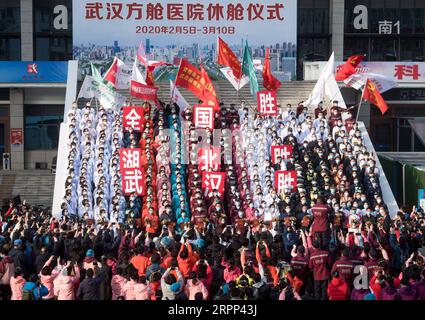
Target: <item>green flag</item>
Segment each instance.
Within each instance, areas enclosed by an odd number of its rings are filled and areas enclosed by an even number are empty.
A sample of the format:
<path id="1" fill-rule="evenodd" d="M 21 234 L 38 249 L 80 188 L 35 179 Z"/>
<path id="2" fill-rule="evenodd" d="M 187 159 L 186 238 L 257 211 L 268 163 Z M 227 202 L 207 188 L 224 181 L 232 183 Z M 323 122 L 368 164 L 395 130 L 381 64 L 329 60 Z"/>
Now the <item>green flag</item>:
<path id="1" fill-rule="evenodd" d="M 252 97 L 256 97 L 256 95 L 259 90 L 258 80 L 256 74 L 252 58 L 251 52 L 248 46 L 248 42 L 246 41 L 243 54 L 242 68 L 242 72 L 247 76 L 249 77 L 251 93 Z"/>
<path id="2" fill-rule="evenodd" d="M 96 80 L 102 83 L 104 82 L 103 78 L 97 68 L 91 63 L 91 69 L 92 77 Z"/>

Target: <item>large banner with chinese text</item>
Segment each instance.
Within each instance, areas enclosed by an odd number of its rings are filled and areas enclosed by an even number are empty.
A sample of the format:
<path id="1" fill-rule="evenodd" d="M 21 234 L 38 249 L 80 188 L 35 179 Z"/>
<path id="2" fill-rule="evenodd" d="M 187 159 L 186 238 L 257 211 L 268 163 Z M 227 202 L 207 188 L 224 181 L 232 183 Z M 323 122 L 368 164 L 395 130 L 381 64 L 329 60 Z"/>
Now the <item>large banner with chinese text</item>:
<path id="1" fill-rule="evenodd" d="M 217 71 L 215 75 L 219 78 L 224 76 L 215 68 L 217 41 L 217 35 L 224 39 L 240 60 L 243 52 L 243 45 L 246 38 L 252 50 L 253 59 L 263 62 L 265 53 L 265 47 L 271 47 L 271 58 L 272 72 L 295 72 L 297 33 L 297 0 L 201 0 L 165 0 L 161 1 L 145 0 L 117 0 L 113 1 L 103 0 L 94 1 L 88 0 L 73 0 L 73 36 L 74 58 L 79 59 L 83 73 L 90 73 L 89 60 L 94 61 L 102 73 L 116 56 L 130 66 L 135 56 L 140 43 L 144 43 L 147 59 L 167 62 L 172 64 L 178 62 L 180 58 L 185 58 L 194 63 L 202 61 L 204 65 Z M 172 66 L 164 66 L 160 69 L 171 70 Z M 163 80 L 168 80 L 167 72 L 163 71 L 165 75 Z"/>

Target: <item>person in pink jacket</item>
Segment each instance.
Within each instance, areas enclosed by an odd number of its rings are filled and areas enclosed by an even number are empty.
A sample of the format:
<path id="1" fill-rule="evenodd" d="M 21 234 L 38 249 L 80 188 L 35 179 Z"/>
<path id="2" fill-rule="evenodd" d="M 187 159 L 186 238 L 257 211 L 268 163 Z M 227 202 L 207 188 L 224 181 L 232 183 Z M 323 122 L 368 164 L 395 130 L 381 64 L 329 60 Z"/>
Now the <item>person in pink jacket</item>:
<path id="1" fill-rule="evenodd" d="M 127 282 L 126 278 L 122 276 L 123 272 L 122 268 L 118 267 L 116 271 L 118 272 L 116 274 L 112 276 L 111 282 L 112 296 L 112 300 L 116 300 L 119 298 L 117 297 L 122 297 L 125 295 L 124 291 L 124 287 Z"/>
<path id="2" fill-rule="evenodd" d="M 150 300 L 151 294 L 152 296 L 151 286 L 148 284 L 147 283 L 145 275 L 138 278 L 138 283 L 134 285 L 134 288 L 135 300 Z"/>
<path id="3" fill-rule="evenodd" d="M 232 259 L 226 267 L 223 274 L 224 280 L 228 283 L 231 281 L 235 281 L 241 274 L 241 270 L 235 264 L 233 260 Z"/>
<path id="4" fill-rule="evenodd" d="M 57 284 L 58 300 L 75 300 L 75 287 L 79 280 L 80 276 L 80 271 L 78 266 L 72 264 L 69 260 L 65 267 L 64 267 L 57 278 Z M 56 288 L 56 282 L 55 284 L 55 290 Z"/>
<path id="5" fill-rule="evenodd" d="M 22 300 L 23 288 L 26 282 L 26 281 L 22 276 L 22 272 L 20 268 L 18 268 L 20 267 L 16 268 L 14 272 L 14 276 L 10 278 L 10 284 L 12 293 L 11 300 Z"/>
<path id="6" fill-rule="evenodd" d="M 51 264 L 54 259 L 54 256 L 51 256 L 46 262 L 41 270 L 40 274 L 40 278 L 41 282 L 48 290 L 48 295 L 43 297 L 43 300 L 51 300 L 55 298 L 54 281 L 59 274 L 59 270 L 55 268 L 55 269 L 52 270 Z"/>
<path id="7" fill-rule="evenodd" d="M 207 301 L 208 297 L 208 291 L 206 287 L 203 282 L 197 279 L 195 271 L 191 271 L 189 274 L 189 279 L 185 287 L 185 293 L 189 300 L 195 300 L 195 296 L 198 292 L 202 294 L 202 299 Z"/>
<path id="8" fill-rule="evenodd" d="M 137 271 L 133 271 L 130 275 L 130 280 L 124 285 L 123 289 L 125 300 L 136 300 L 135 291 L 135 286 L 137 283 L 138 277 L 138 273 Z"/>

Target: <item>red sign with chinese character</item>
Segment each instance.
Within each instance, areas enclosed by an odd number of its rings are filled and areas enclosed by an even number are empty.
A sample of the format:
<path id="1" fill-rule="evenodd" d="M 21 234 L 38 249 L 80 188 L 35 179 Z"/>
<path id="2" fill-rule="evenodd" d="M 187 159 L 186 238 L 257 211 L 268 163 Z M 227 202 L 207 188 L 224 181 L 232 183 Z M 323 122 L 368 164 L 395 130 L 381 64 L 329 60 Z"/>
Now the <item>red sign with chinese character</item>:
<path id="1" fill-rule="evenodd" d="M 297 182 L 297 176 L 296 171 L 275 171 L 275 187 L 278 193 L 283 193 L 288 190 L 294 191 L 296 190 Z"/>
<path id="2" fill-rule="evenodd" d="M 22 145 L 23 143 L 23 129 L 19 128 L 11 128 L 11 144 L 14 145 Z"/>
<path id="3" fill-rule="evenodd" d="M 145 189 L 144 187 L 145 183 L 145 179 L 143 169 L 128 169 L 124 171 L 122 171 L 122 181 L 123 191 L 126 196 L 130 195 L 134 193 L 139 196 L 145 195 L 144 194 Z"/>
<path id="4" fill-rule="evenodd" d="M 195 127 L 200 128 L 207 128 L 214 129 L 214 110 L 212 106 L 196 105 L 194 107 L 194 121 Z"/>
<path id="5" fill-rule="evenodd" d="M 134 192 L 138 195 L 144 195 L 144 172 L 142 168 L 141 162 L 141 158 L 142 150 L 139 148 L 124 148 L 120 150 L 120 168 L 122 175 L 122 185 L 125 195 L 128 195 Z"/>
<path id="6" fill-rule="evenodd" d="M 258 91 L 257 94 L 258 111 L 261 116 L 277 116 L 278 114 L 277 103 L 277 96 L 275 91 Z"/>
<path id="7" fill-rule="evenodd" d="M 271 146 L 271 153 L 272 163 L 276 165 L 278 157 L 280 157 L 285 160 L 291 158 L 293 150 L 293 146 L 291 145 L 283 145 L 279 146 Z"/>
<path id="8" fill-rule="evenodd" d="M 203 172 L 202 175 L 202 187 L 204 191 L 210 192 L 216 189 L 218 193 L 222 196 L 224 195 L 225 183 L 225 175 L 227 175 L 223 172 Z"/>
<path id="9" fill-rule="evenodd" d="M 204 171 L 210 171 L 208 170 L 216 171 L 220 170 L 221 158 L 220 149 L 221 148 L 212 146 L 209 148 L 200 148 L 198 151 L 199 171 L 203 172 Z"/>
<path id="10" fill-rule="evenodd" d="M 143 127 L 146 120 L 145 121 L 144 115 L 144 111 L 143 107 L 123 107 L 123 127 L 124 131 L 129 131 L 130 127 L 131 128 L 135 129 L 133 130 L 139 132 L 143 130 Z"/>
<path id="11" fill-rule="evenodd" d="M 121 148 L 120 151 L 120 170 L 123 171 L 127 169 L 137 169 L 142 167 L 141 163 L 141 159 L 142 151 L 140 148 Z"/>

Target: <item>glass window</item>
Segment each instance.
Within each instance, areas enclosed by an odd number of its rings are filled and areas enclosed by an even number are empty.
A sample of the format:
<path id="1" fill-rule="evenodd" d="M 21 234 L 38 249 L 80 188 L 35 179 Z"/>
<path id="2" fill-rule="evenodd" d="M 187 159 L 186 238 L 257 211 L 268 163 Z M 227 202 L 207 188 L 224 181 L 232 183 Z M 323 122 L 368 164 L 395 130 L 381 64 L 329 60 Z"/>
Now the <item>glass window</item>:
<path id="1" fill-rule="evenodd" d="M 72 38 L 68 37 L 36 37 L 36 60 L 44 60 L 57 61 L 72 60 Z"/>
<path id="2" fill-rule="evenodd" d="M 20 33 L 20 0 L 0 0 L 0 33 Z"/>
<path id="3" fill-rule="evenodd" d="M 399 39 L 390 39 L 380 37 L 382 38 L 371 38 L 371 45 L 370 60 L 375 61 L 399 61 Z"/>
<path id="4" fill-rule="evenodd" d="M 361 54 L 366 54 L 366 56 L 365 60 L 368 60 L 369 54 L 369 38 L 367 37 L 361 37 L 363 38 L 349 36 L 351 37 L 345 37 L 344 42 L 344 60 L 347 60 L 349 56 Z"/>
<path id="5" fill-rule="evenodd" d="M 72 32 L 72 0 L 44 0 L 42 1 L 34 1 L 34 33 L 55 33 Z M 54 8 L 59 5 L 64 5 L 68 10 L 68 30 L 56 30 L 54 27 L 54 17 L 55 19 Z"/>
<path id="6" fill-rule="evenodd" d="M 60 124 L 63 120 L 63 106 L 25 106 L 25 150 L 49 150 L 56 149 L 58 146 Z"/>
<path id="7" fill-rule="evenodd" d="M 21 39 L 17 37 L 15 38 L 4 37 L 0 36 L 0 60 L 9 61 L 17 61 L 21 59 Z"/>
<path id="8" fill-rule="evenodd" d="M 424 44 L 425 40 L 421 39 L 412 38 L 410 39 L 401 39 L 401 46 L 402 50 L 400 50 L 400 60 L 403 61 L 424 61 L 425 57 L 425 55 Z"/>
<path id="9" fill-rule="evenodd" d="M 64 61 L 72 59 L 72 0 L 46 0 L 44 1 L 34 1 L 34 20 L 35 54 L 35 60 Z M 59 5 L 62 5 L 66 7 L 68 11 L 68 22 L 67 29 L 56 29 L 54 25 L 55 14 L 54 13 L 54 8 Z"/>

